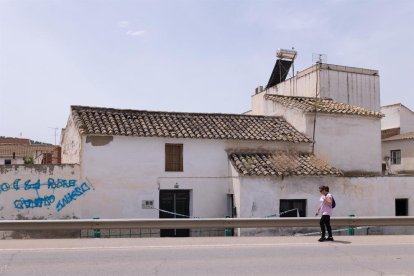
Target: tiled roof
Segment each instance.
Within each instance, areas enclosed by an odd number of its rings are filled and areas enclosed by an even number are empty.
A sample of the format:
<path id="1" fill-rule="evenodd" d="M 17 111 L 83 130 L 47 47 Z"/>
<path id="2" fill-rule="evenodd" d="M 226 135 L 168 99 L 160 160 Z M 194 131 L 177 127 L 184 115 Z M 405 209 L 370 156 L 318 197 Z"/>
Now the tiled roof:
<path id="1" fill-rule="evenodd" d="M 33 156 L 36 154 L 38 154 L 47 152 L 51 152 L 55 150 L 57 146 L 49 145 L 31 145 L 11 144 L 0 144 L 0 156 L 5 157 L 12 157 L 14 152 L 16 157 L 24 157 Z"/>
<path id="2" fill-rule="evenodd" d="M 30 139 L 21 138 L 7 137 L 0 137 L 0 144 L 15 144 L 30 145 Z"/>
<path id="3" fill-rule="evenodd" d="M 357 106 L 337 102 L 331 99 L 327 99 L 308 97 L 300 97 L 286 96 L 271 94 L 269 94 L 264 97 L 268 100 L 274 101 L 279 103 L 287 107 L 292 108 L 296 108 L 302 110 L 306 112 L 314 112 L 316 106 L 316 112 L 324 113 L 341 114 L 351 115 L 368 116 L 380 118 L 384 116 L 382 113 L 373 111 Z"/>
<path id="4" fill-rule="evenodd" d="M 226 114 L 192 113 L 160 112 L 103 108 L 94 107 L 72 106 L 72 115 L 76 125 L 81 134 L 90 135 L 117 135 L 128 136 L 151 137 L 189 138 L 212 139 L 259 140 L 270 141 L 305 142 L 308 143 L 312 140 L 298 131 L 281 117 Z"/>
<path id="5" fill-rule="evenodd" d="M 327 162 L 319 159 L 314 155 L 310 153 L 287 152 L 283 151 L 276 151 L 278 152 L 262 153 L 232 153 L 228 156 L 236 169 L 241 175 L 248 176 L 288 176 L 292 175 L 303 176 L 312 176 L 327 175 L 340 176 L 344 174 L 339 170 L 330 166 Z"/>
<path id="6" fill-rule="evenodd" d="M 414 132 L 408 132 L 410 133 L 401 134 L 389 137 L 389 138 L 382 139 L 382 141 L 387 141 L 404 140 L 410 140 L 414 139 Z"/>

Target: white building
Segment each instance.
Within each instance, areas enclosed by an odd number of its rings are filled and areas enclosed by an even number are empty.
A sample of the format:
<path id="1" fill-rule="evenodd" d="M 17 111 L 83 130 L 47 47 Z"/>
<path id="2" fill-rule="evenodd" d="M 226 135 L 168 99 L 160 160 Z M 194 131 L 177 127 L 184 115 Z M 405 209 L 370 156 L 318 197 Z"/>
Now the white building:
<path id="1" fill-rule="evenodd" d="M 277 84 L 255 94 L 252 99 L 252 110 L 246 115 L 228 114 L 159 112 L 78 106 L 72 106 L 68 121 L 62 136 L 62 162 L 70 165 L 29 172 L 25 167 L 0 168 L 0 193 L 3 218 L 31 218 L 35 217 L 54 218 L 70 217 L 83 218 L 157 218 L 185 216 L 207 218 L 232 216 L 239 217 L 260 217 L 273 216 L 288 211 L 287 215 L 312 216 L 319 204 L 318 185 L 329 185 L 338 205 L 334 212 L 336 216 L 404 215 L 413 214 L 414 186 L 414 177 L 381 177 L 381 113 L 379 113 L 379 80 L 378 71 L 320 64 L 300 72 L 296 77 Z M 198 235 L 193 231 L 162 231 L 160 235 L 177 236 Z"/>
<path id="2" fill-rule="evenodd" d="M 381 107 L 381 112 L 386 116 L 381 120 L 382 138 L 382 155 L 384 166 L 384 171 L 388 174 L 414 174 L 414 112 L 399 102 L 398 104 L 389 105 Z"/>

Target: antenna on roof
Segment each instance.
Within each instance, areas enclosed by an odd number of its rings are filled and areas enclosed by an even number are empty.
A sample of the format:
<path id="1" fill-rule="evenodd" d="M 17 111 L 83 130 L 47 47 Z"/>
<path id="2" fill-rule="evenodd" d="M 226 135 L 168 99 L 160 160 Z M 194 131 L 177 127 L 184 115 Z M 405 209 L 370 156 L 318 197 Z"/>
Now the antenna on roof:
<path id="1" fill-rule="evenodd" d="M 57 134 L 58 136 L 57 131 L 59 128 L 57 127 L 50 127 L 48 128 L 54 129 L 54 145 L 58 144 L 57 143 Z"/>
<path id="2" fill-rule="evenodd" d="M 326 64 L 327 62 L 327 55 L 325 54 L 313 53 L 312 56 L 312 62 L 318 64 L 324 64 L 322 63 Z"/>

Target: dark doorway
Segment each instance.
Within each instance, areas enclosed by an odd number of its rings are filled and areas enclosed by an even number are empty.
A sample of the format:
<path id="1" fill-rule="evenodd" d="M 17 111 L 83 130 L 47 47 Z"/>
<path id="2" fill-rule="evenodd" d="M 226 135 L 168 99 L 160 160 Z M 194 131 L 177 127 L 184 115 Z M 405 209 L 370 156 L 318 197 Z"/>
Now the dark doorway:
<path id="1" fill-rule="evenodd" d="M 398 216 L 408 216 L 408 199 L 406 198 L 397 198 L 399 199 L 395 199 L 395 215 Z"/>
<path id="2" fill-rule="evenodd" d="M 299 213 L 300 218 L 301 217 L 306 217 L 306 199 L 280 199 L 280 204 L 279 209 L 280 217 L 297 217 Z"/>
<path id="3" fill-rule="evenodd" d="M 159 211 L 159 218 L 163 219 L 166 218 L 188 218 L 189 214 L 190 196 L 190 190 L 160 190 L 160 209 L 171 213 Z M 189 229 L 161 229 L 160 234 L 161 237 L 189 237 Z"/>

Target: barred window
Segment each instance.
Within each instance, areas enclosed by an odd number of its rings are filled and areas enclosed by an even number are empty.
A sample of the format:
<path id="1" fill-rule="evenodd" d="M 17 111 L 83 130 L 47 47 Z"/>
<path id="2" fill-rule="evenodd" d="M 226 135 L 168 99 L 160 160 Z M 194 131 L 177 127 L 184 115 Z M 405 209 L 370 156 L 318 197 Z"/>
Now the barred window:
<path id="1" fill-rule="evenodd" d="M 165 144 L 165 171 L 183 171 L 183 144 Z"/>
<path id="2" fill-rule="evenodd" d="M 391 164 L 401 164 L 401 150 L 391 150 Z"/>

